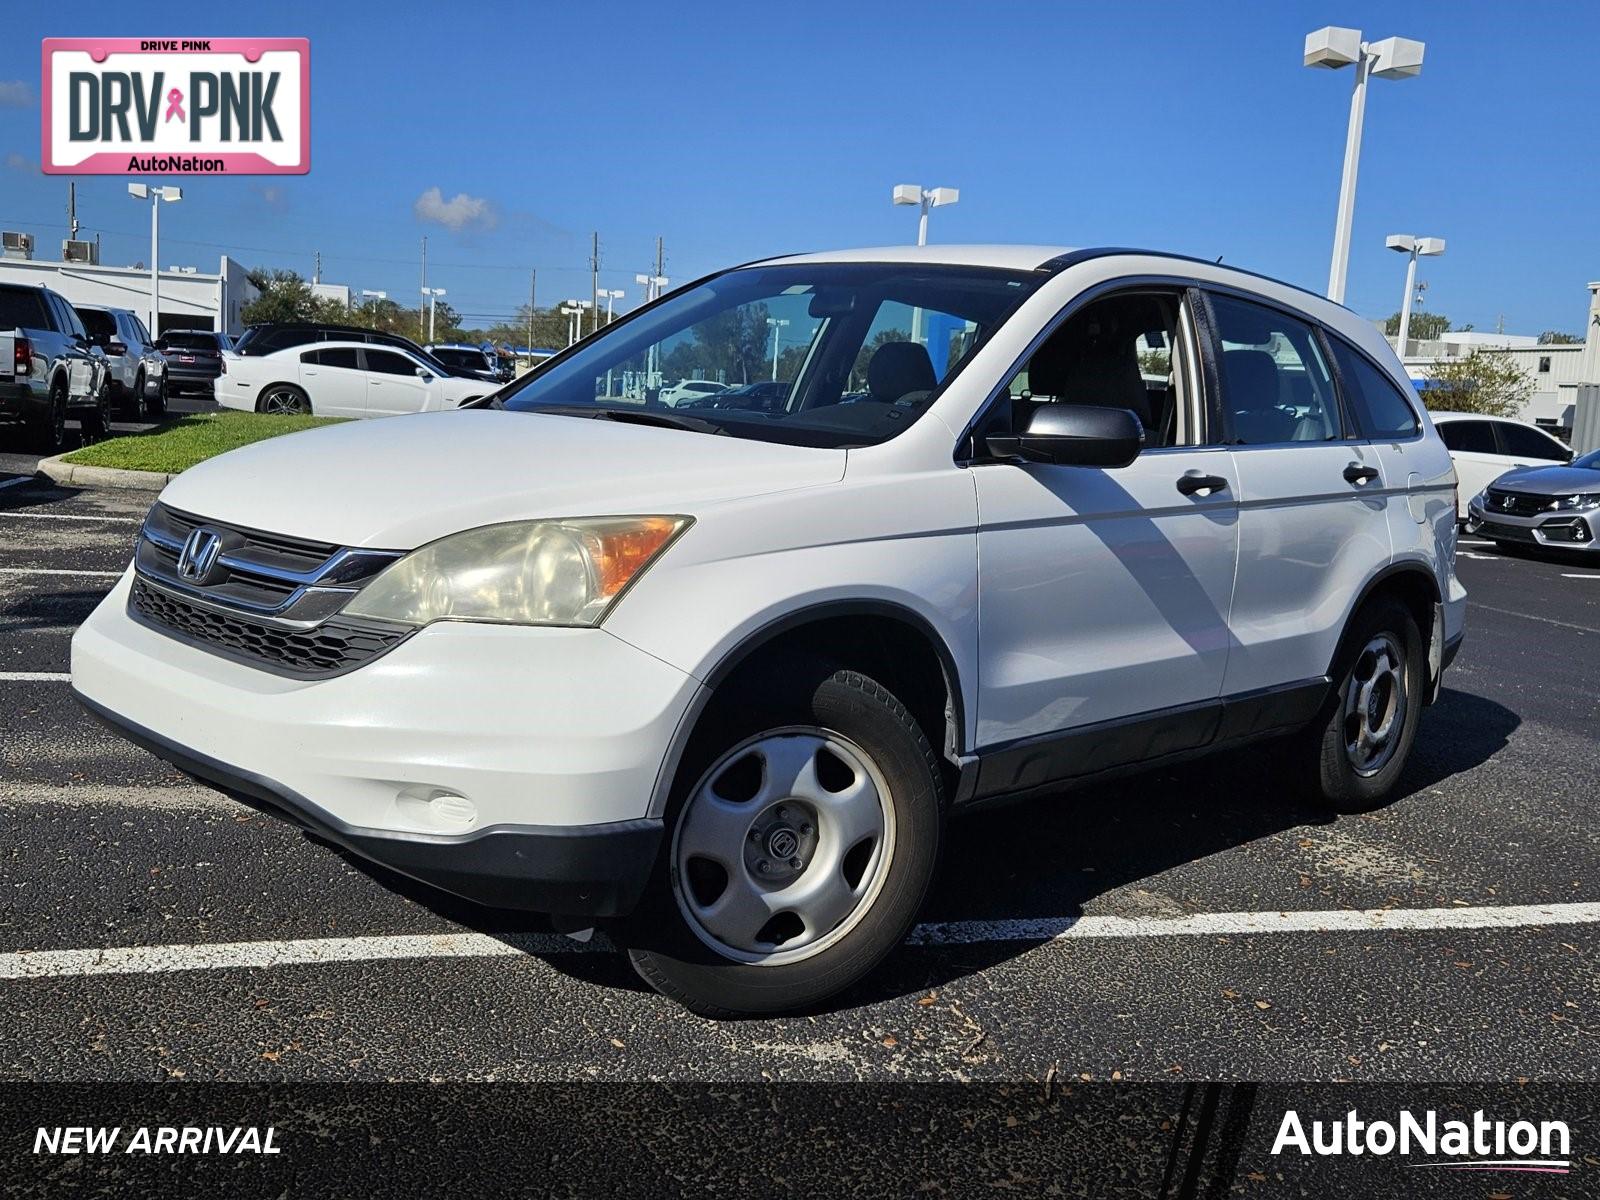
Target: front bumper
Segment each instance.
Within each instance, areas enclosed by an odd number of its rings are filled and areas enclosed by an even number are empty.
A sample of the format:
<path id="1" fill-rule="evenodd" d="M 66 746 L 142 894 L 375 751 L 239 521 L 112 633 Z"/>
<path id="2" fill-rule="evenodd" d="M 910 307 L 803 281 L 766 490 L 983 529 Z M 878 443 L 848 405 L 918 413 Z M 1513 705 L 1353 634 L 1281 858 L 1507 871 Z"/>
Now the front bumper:
<path id="1" fill-rule="evenodd" d="M 1547 512 L 1529 516 L 1487 511 L 1480 497 L 1474 497 L 1468 507 L 1467 532 L 1494 540 L 1571 551 L 1600 552 L 1600 510 Z"/>
<path id="2" fill-rule="evenodd" d="M 272 811 L 367 859 L 481 903 L 574 915 L 616 915 L 631 909 L 648 876 L 661 835 L 659 798 L 676 731 L 701 684 L 602 630 L 542 629 L 448 623 L 431 626 L 348 675 L 316 680 L 286 678 L 220 657 L 134 621 L 126 608 L 131 576 L 125 575 L 73 638 L 73 687 L 87 707 L 131 739 L 225 792 Z"/>

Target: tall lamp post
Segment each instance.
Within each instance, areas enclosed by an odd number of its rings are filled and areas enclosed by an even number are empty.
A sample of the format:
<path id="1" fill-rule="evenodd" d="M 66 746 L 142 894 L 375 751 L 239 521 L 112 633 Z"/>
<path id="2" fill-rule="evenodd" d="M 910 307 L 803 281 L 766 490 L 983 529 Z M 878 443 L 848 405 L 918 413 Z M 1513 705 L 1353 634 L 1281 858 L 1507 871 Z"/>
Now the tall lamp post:
<path id="1" fill-rule="evenodd" d="M 776 381 L 777 375 L 781 329 L 789 325 L 790 319 L 766 318 L 766 323 L 772 330 L 772 360 L 771 377 L 772 381 Z"/>
<path id="2" fill-rule="evenodd" d="M 575 343 L 581 335 L 582 321 L 583 314 L 592 307 L 591 302 L 576 300 L 568 300 L 561 306 L 560 311 L 569 317 L 569 346 Z"/>
<path id="3" fill-rule="evenodd" d="M 1401 310 L 1397 344 L 1399 356 L 1403 359 L 1407 352 L 1406 348 L 1416 284 L 1415 280 L 1418 256 L 1438 256 L 1445 251 L 1445 240 L 1441 238 L 1417 238 L 1410 235 L 1391 235 L 1385 241 L 1386 248 L 1408 255 L 1405 290 Z"/>
<path id="4" fill-rule="evenodd" d="M 447 294 L 446 289 L 440 288 L 425 288 L 421 288 L 422 295 L 428 305 L 429 326 L 428 331 L 428 341 L 433 343 L 435 336 L 437 299 Z"/>
<path id="5" fill-rule="evenodd" d="M 956 203 L 959 199 L 959 189 L 947 187 L 927 189 L 918 184 L 903 184 L 894 186 L 892 195 L 893 203 L 898 206 L 918 205 L 920 210 L 917 245 L 924 246 L 927 242 L 928 216 L 930 208 Z M 912 310 L 911 341 L 918 343 L 922 342 L 922 309 L 918 307 Z"/>
<path id="6" fill-rule="evenodd" d="M 624 290 L 611 290 L 599 289 L 595 295 L 606 300 L 606 319 L 608 326 L 613 319 L 614 301 L 624 296 Z"/>
<path id="7" fill-rule="evenodd" d="M 636 274 L 635 281 L 644 286 L 644 299 L 647 304 L 659 297 L 670 282 L 668 278 L 662 275 Z M 645 389 L 655 384 L 658 370 L 658 343 L 653 343 L 647 353 Z"/>
<path id="8" fill-rule="evenodd" d="M 1384 79 L 1404 79 L 1421 72 L 1425 46 L 1422 42 L 1395 37 L 1368 44 L 1359 30 L 1329 26 L 1306 35 L 1303 62 L 1306 67 L 1337 69 L 1354 64 L 1357 68 L 1351 102 L 1328 289 L 1329 298 L 1342 305 L 1345 294 L 1368 76 Z"/>
<path id="9" fill-rule="evenodd" d="M 387 292 L 382 290 L 373 290 L 363 289 L 360 293 L 363 299 L 363 307 L 369 309 L 374 301 L 388 299 Z"/>
<path id="10" fill-rule="evenodd" d="M 149 329 L 152 337 L 160 339 L 159 314 L 160 293 L 159 278 L 159 214 L 161 202 L 176 202 L 182 200 L 182 189 L 175 186 L 152 186 L 132 182 L 128 186 L 128 192 L 134 199 L 151 201 L 151 301 Z"/>

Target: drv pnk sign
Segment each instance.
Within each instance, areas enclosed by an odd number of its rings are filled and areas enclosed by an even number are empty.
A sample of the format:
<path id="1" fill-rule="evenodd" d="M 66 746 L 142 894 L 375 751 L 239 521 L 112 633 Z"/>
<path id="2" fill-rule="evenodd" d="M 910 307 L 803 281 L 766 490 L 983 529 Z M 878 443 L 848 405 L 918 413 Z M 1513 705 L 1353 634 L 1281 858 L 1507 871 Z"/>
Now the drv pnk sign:
<path id="1" fill-rule="evenodd" d="M 54 174 L 224 175 L 305 174 L 310 168 L 310 56 L 308 39 L 49 39 L 42 43 L 42 170 Z"/>

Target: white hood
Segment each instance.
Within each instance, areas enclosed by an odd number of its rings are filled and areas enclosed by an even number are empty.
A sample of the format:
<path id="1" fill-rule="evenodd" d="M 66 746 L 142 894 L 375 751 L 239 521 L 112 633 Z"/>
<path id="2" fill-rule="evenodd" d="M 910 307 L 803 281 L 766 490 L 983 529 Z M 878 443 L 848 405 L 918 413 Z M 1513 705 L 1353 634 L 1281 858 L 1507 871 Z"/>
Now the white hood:
<path id="1" fill-rule="evenodd" d="M 406 550 L 463 529 L 510 520 L 616 514 L 696 514 L 696 505 L 836 482 L 844 473 L 846 451 L 798 447 L 603 420 L 490 410 L 467 410 L 349 422 L 254 443 L 191 468 L 168 484 L 161 502 L 197 516 L 302 538 L 348 545 Z"/>

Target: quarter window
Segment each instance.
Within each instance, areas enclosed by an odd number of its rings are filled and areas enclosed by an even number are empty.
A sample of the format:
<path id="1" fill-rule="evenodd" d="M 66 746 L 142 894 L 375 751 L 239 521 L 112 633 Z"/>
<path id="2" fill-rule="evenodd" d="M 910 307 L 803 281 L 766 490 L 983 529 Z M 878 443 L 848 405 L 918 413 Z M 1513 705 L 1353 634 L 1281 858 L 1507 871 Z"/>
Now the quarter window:
<path id="1" fill-rule="evenodd" d="M 1330 372 L 1311 326 L 1280 311 L 1227 296 L 1214 295 L 1211 300 L 1221 344 L 1220 369 L 1224 406 L 1230 415 L 1234 442 L 1249 445 L 1338 440 L 1343 434 Z"/>
<path id="2" fill-rule="evenodd" d="M 1335 337 L 1331 341 L 1346 399 L 1364 436 L 1373 439 L 1396 439 L 1413 437 L 1420 430 L 1416 413 L 1397 385 L 1364 356 L 1342 340 Z"/>

